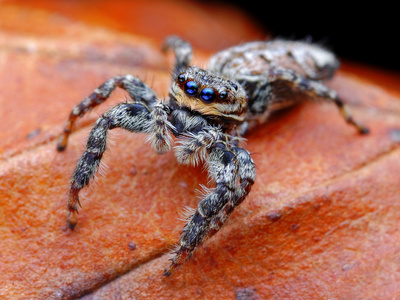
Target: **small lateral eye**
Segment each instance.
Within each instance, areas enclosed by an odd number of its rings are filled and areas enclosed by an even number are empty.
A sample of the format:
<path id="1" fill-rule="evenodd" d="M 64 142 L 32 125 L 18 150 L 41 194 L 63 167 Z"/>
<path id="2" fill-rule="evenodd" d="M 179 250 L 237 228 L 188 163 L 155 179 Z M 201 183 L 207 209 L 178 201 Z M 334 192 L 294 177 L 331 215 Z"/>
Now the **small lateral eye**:
<path id="1" fill-rule="evenodd" d="M 184 90 L 187 95 L 192 96 L 196 95 L 198 87 L 197 83 L 194 81 L 187 81 L 184 86 Z"/>
<path id="2" fill-rule="evenodd" d="M 219 94 L 220 99 L 222 99 L 222 100 L 227 98 L 228 94 L 226 91 L 221 91 Z"/>
<path id="3" fill-rule="evenodd" d="M 213 89 L 208 87 L 206 88 L 204 88 L 200 93 L 200 97 L 205 103 L 209 103 L 213 102 L 213 101 L 215 97 L 215 93 Z"/>
<path id="4" fill-rule="evenodd" d="M 186 74 L 182 73 L 178 75 L 178 82 L 183 83 L 185 80 L 185 75 Z"/>
<path id="5" fill-rule="evenodd" d="M 229 81 L 229 82 L 236 91 L 238 90 L 238 88 L 237 84 L 231 81 Z"/>

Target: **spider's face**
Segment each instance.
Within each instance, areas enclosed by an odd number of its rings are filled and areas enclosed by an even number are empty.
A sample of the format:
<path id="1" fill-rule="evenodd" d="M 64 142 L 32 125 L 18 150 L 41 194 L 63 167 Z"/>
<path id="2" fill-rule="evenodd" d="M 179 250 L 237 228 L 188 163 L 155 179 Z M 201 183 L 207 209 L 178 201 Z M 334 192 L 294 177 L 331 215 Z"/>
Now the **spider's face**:
<path id="1" fill-rule="evenodd" d="M 218 76 L 207 71 L 194 66 L 190 66 L 177 76 L 172 84 L 171 91 L 172 94 L 180 106 L 187 107 L 204 115 L 224 118 L 230 121 L 243 122 L 247 106 L 247 101 L 246 94 L 242 86 L 235 81 Z"/>

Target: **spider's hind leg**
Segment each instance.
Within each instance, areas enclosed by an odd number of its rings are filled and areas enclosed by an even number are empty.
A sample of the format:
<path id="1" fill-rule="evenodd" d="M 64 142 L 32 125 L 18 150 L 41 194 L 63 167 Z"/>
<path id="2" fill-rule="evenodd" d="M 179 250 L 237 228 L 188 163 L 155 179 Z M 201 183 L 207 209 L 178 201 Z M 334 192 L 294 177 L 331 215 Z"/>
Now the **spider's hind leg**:
<path id="1" fill-rule="evenodd" d="M 127 91 L 131 98 L 135 100 L 138 100 L 149 105 L 155 102 L 156 97 L 153 91 L 148 87 L 139 79 L 131 75 L 126 75 L 124 76 L 118 76 L 108 80 L 97 88 L 87 97 L 73 108 L 69 116 L 69 118 L 64 128 L 62 135 L 59 140 L 57 146 L 57 151 L 63 151 L 67 145 L 69 136 L 71 133 L 75 122 L 78 117 L 82 117 L 85 113 L 107 100 L 112 92 L 117 86 Z"/>
<path id="2" fill-rule="evenodd" d="M 271 70 L 269 76 L 269 80 L 271 83 L 275 81 L 282 81 L 287 83 L 291 88 L 299 90 L 309 96 L 316 98 L 333 102 L 338 107 L 341 114 L 347 123 L 353 126 L 357 129 L 359 133 L 364 134 L 369 133 L 369 129 L 359 122 L 353 118 L 350 110 L 347 106 L 334 90 L 329 89 L 329 88 L 319 81 L 308 79 L 302 76 L 291 70 L 285 69 L 276 68 Z"/>
<path id="3" fill-rule="evenodd" d="M 190 44 L 179 37 L 177 36 L 169 36 L 165 41 L 165 43 L 163 49 L 165 51 L 171 48 L 174 52 L 176 57 L 173 77 L 177 76 L 180 72 L 181 72 L 189 65 L 192 58 L 192 48 Z"/>

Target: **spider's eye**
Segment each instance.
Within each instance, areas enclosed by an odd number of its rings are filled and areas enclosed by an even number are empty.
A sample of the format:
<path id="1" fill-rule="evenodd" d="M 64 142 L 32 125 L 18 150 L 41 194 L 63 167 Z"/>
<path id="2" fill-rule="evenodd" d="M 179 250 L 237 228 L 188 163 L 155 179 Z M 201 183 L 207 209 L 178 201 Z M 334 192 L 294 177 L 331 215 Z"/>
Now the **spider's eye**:
<path id="1" fill-rule="evenodd" d="M 185 80 L 185 74 L 182 73 L 178 75 L 178 82 L 183 83 Z"/>
<path id="2" fill-rule="evenodd" d="M 238 88 L 238 85 L 235 83 L 231 81 L 229 81 L 229 83 L 237 92 Z"/>
<path id="3" fill-rule="evenodd" d="M 210 103 L 214 100 L 215 96 L 215 93 L 213 89 L 211 88 L 204 88 L 200 93 L 200 98 L 206 103 Z"/>
<path id="4" fill-rule="evenodd" d="M 227 98 L 228 94 L 226 91 L 221 91 L 219 94 L 220 99 L 222 99 L 222 100 Z"/>
<path id="5" fill-rule="evenodd" d="M 192 96 L 196 95 L 198 87 L 197 83 L 194 81 L 188 81 L 184 86 L 185 93 L 190 96 Z"/>

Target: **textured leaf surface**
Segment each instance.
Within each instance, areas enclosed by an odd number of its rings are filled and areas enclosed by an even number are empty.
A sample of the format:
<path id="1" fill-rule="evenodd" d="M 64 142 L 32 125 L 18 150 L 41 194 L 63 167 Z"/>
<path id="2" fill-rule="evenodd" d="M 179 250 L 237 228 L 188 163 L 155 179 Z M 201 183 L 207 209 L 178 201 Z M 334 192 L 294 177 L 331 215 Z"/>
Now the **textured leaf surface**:
<path id="1" fill-rule="evenodd" d="M 271 298 L 395 298 L 400 296 L 400 279 L 399 232 L 400 101 L 395 94 L 365 80 L 360 69 L 347 66 L 330 83 L 351 106 L 355 116 L 371 128 L 371 135 L 361 136 L 344 122 L 332 104 L 308 102 L 274 115 L 268 123 L 248 135 L 247 147 L 252 153 L 257 166 L 257 180 L 250 196 L 233 214 L 223 230 L 197 250 L 194 257 L 169 279 L 161 275 L 168 262 L 169 249 L 177 240 L 184 223 L 179 218 L 185 206 L 196 207 L 199 185 L 208 183 L 203 169 L 178 165 L 172 153 L 161 156 L 152 153 L 144 135 L 134 135 L 118 130 L 111 134 L 112 145 L 105 158 L 104 176 L 99 176 L 94 185 L 84 191 L 78 224 L 74 232 L 65 231 L 66 202 L 69 178 L 85 142 L 90 126 L 99 114 L 114 103 L 125 100 L 126 94 L 118 90 L 107 103 L 80 121 L 65 153 L 55 152 L 55 142 L 72 107 L 106 79 L 119 74 L 130 73 L 146 80 L 162 98 L 168 95 L 170 60 L 159 52 L 162 35 L 176 33 L 191 41 L 195 47 L 196 61 L 203 66 L 207 52 L 239 42 L 264 37 L 263 33 L 239 12 L 231 8 L 219 18 L 215 18 L 220 7 L 182 5 L 182 2 L 151 2 L 152 7 L 137 2 L 121 9 L 122 0 L 111 5 L 92 0 L 95 11 L 89 11 L 85 3 L 56 5 L 57 1 L 37 1 L 28 8 L 5 2 L 0 11 L 0 101 L 1 105 L 0 140 L 0 297 L 15 299 L 70 299 L 82 296 L 86 299 L 174 298 L 178 299 L 231 298 L 244 299 Z M 137 20 L 149 9 L 165 22 L 155 25 L 153 17 Z M 203 47 L 205 34 L 210 42 Z M 133 12 L 135 18 L 128 17 L 127 10 Z M 141 23 L 148 24 L 145 32 Z"/>

